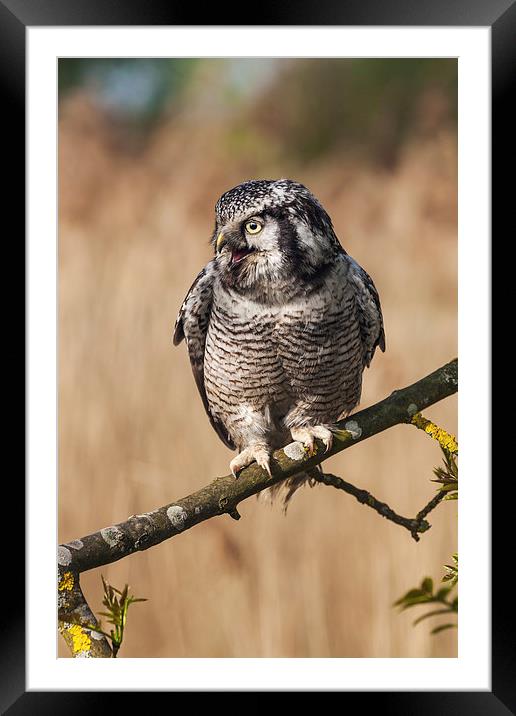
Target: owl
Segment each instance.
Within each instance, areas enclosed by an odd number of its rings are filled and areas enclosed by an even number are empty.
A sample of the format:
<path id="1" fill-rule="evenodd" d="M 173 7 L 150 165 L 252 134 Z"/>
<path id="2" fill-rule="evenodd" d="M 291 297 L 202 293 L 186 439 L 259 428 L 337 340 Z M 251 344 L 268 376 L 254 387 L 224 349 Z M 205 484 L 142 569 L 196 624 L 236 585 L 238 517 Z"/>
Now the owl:
<path id="1" fill-rule="evenodd" d="M 292 441 L 299 441 L 311 452 L 316 437 L 330 450 L 335 423 L 350 412 L 360 400 L 363 369 L 369 366 L 377 347 L 385 351 L 383 320 L 378 292 L 369 276 L 339 243 L 329 216 L 314 195 L 303 185 L 291 180 L 249 180 L 224 193 L 216 202 L 213 238 L 214 257 L 199 273 L 180 308 L 172 338 L 175 346 L 185 339 L 195 381 L 210 422 L 227 447 L 238 452 L 229 465 L 234 476 L 254 461 L 271 474 L 271 453 Z M 287 479 L 288 498 L 308 477 L 304 474 Z"/>

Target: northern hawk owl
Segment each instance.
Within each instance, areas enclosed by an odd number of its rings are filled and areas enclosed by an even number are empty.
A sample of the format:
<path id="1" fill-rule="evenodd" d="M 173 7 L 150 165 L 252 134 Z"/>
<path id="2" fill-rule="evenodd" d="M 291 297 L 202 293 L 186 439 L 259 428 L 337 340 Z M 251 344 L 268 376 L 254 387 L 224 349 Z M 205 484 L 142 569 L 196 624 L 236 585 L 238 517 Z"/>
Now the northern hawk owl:
<path id="1" fill-rule="evenodd" d="M 380 299 L 370 276 L 347 254 L 338 241 L 329 215 L 306 187 L 291 180 L 250 180 L 224 193 L 217 202 L 215 227 L 212 238 L 215 257 L 201 270 L 185 298 L 176 321 L 173 342 L 177 346 L 185 337 L 193 374 L 210 422 L 226 446 L 239 452 L 229 464 L 234 475 L 254 461 L 270 472 L 271 451 L 295 440 L 312 450 L 315 437 L 321 439 L 329 450 L 332 442 L 332 428 L 338 419 L 349 413 L 360 400 L 363 369 L 369 365 L 377 347 L 386 350 Z M 290 494 L 307 478 L 294 476 L 287 484 Z"/>

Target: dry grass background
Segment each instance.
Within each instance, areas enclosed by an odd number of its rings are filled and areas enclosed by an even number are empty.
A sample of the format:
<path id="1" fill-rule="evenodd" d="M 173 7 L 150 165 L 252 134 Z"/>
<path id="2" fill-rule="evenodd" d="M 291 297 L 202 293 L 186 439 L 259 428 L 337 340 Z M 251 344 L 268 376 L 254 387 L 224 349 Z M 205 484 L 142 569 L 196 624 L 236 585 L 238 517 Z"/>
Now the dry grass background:
<path id="1" fill-rule="evenodd" d="M 119 149 L 112 127 L 86 95 L 75 95 L 62 104 L 60 118 L 59 362 L 59 541 L 65 542 L 166 503 L 198 489 L 217 475 L 227 474 L 230 455 L 210 427 L 197 394 L 184 345 L 174 350 L 170 338 L 177 310 L 196 273 L 209 258 L 214 202 L 224 190 L 250 177 L 290 176 L 310 187 L 329 211 L 342 244 L 371 274 L 382 297 L 388 352 L 376 356 L 365 377 L 361 406 L 369 405 L 430 372 L 456 355 L 456 237 L 456 141 L 453 129 L 443 128 L 404 145 L 395 168 L 385 171 L 335 150 L 331 159 L 298 166 L 226 148 L 223 119 L 207 123 L 193 113 L 171 119 L 155 131 L 146 149 L 132 155 Z M 430 636 L 428 622 L 412 628 L 413 613 L 397 614 L 391 603 L 427 574 L 439 579 L 456 546 L 456 503 L 445 503 L 431 516 L 432 528 L 417 545 L 406 532 L 341 493 L 322 486 L 298 492 L 287 514 L 252 498 L 241 505 L 242 520 L 236 523 L 227 516 L 211 520 L 170 541 L 101 569 L 115 587 L 128 582 L 136 594 L 150 601 L 131 607 L 128 631 L 119 657 L 456 657 L 456 631 Z M 416 430 L 400 425 L 328 461 L 328 469 L 367 489 L 402 514 L 414 515 L 433 494 L 432 468 L 441 461 L 438 445 Z M 426 413 L 451 432 L 456 431 L 456 398 L 449 398 Z M 93 610 L 101 609 L 100 569 L 80 578 Z M 61 642 L 58 654 L 69 655 Z"/>

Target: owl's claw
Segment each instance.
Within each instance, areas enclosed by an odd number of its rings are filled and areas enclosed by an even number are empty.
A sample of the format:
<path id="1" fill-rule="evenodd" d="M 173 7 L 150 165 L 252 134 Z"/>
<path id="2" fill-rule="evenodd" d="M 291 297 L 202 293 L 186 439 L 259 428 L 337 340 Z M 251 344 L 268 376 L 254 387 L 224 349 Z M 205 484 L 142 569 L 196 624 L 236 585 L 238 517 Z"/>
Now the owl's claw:
<path id="1" fill-rule="evenodd" d="M 333 444 L 333 432 L 332 434 L 330 430 L 328 435 L 321 438 L 326 447 L 326 452 L 328 452 L 331 448 Z"/>
<path id="2" fill-rule="evenodd" d="M 320 439 L 324 444 L 327 452 L 331 449 L 333 442 L 333 434 L 328 428 L 322 425 L 318 425 L 314 426 L 309 426 L 298 428 L 293 428 L 290 430 L 293 440 L 301 442 L 307 450 L 310 455 L 314 455 L 314 442 L 315 438 Z"/>
<path id="3" fill-rule="evenodd" d="M 270 466 L 270 456 L 268 450 L 264 447 L 260 445 L 251 445 L 238 454 L 238 455 L 230 461 L 230 468 L 231 472 L 235 478 L 238 478 L 238 473 L 243 469 L 248 466 L 254 461 L 272 477 Z"/>

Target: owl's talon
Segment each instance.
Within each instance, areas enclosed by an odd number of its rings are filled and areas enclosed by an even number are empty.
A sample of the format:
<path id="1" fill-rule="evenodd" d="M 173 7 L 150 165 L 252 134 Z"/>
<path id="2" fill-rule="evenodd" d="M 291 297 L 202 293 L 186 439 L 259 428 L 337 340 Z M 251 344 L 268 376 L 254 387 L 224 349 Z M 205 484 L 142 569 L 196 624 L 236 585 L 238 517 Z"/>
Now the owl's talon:
<path id="1" fill-rule="evenodd" d="M 260 445 L 251 445 L 246 448 L 230 461 L 230 471 L 237 480 L 238 476 L 238 473 L 253 462 L 255 462 L 272 477 L 270 466 L 270 456 L 268 450 L 264 447 Z"/>
<path id="2" fill-rule="evenodd" d="M 331 450 L 333 442 L 333 434 L 330 434 L 330 436 L 325 438 L 323 436 L 322 440 L 326 448 L 325 452 L 327 452 Z"/>
<path id="3" fill-rule="evenodd" d="M 256 461 L 259 466 L 267 472 L 270 478 L 272 478 L 272 475 L 270 467 L 269 456 L 267 455 L 266 459 L 257 459 Z"/>
<path id="4" fill-rule="evenodd" d="M 325 452 L 327 452 L 331 449 L 333 442 L 333 435 L 329 429 L 322 425 L 317 425 L 315 426 L 309 426 L 298 428 L 293 428 L 290 430 L 293 440 L 300 442 L 304 445 L 310 456 L 314 455 L 316 451 L 314 443 L 315 438 L 320 439 L 324 444 L 326 448 Z"/>

